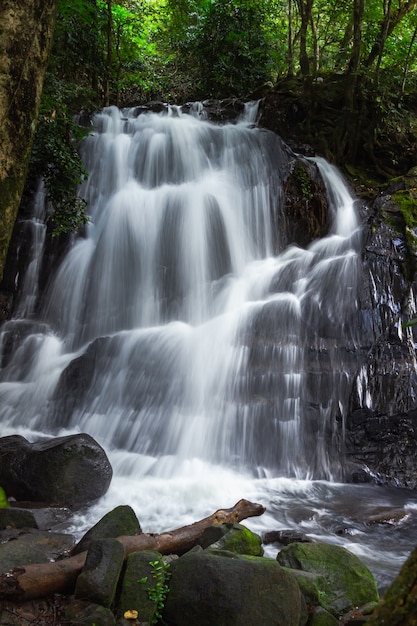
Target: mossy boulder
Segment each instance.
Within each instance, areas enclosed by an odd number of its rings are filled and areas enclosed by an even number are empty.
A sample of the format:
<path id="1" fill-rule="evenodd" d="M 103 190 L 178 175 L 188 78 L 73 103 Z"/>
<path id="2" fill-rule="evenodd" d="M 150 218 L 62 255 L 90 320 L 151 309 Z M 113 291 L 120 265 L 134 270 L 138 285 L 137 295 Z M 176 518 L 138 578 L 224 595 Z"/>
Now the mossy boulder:
<path id="1" fill-rule="evenodd" d="M 118 615 L 122 616 L 128 611 L 137 611 L 140 622 L 153 623 L 158 617 L 163 607 L 168 589 L 167 584 L 169 566 L 165 564 L 160 553 L 155 551 L 142 551 L 132 553 L 128 557 L 120 593 L 116 608 Z"/>
<path id="2" fill-rule="evenodd" d="M 309 619 L 308 626 L 338 626 L 340 623 L 338 619 L 337 619 L 322 607 L 318 606 L 312 612 Z"/>
<path id="3" fill-rule="evenodd" d="M 111 610 L 100 605 L 79 600 L 73 600 L 65 609 L 65 618 L 67 621 L 63 623 L 73 624 L 79 626 L 113 626 L 116 624 L 116 620 Z"/>
<path id="4" fill-rule="evenodd" d="M 235 554 L 225 551 L 202 550 L 190 552 L 171 564 L 170 590 L 169 590 L 163 615 L 165 622 L 177 626 L 189 626 L 194 623 L 203 626 L 304 626 L 307 620 L 306 607 L 296 580 L 272 559 Z"/>
<path id="5" fill-rule="evenodd" d="M 74 555 L 88 549 L 92 542 L 99 539 L 112 538 L 116 538 L 120 536 L 132 536 L 142 533 L 139 521 L 133 509 L 128 505 L 120 505 L 103 516 L 81 539 L 73 551 Z"/>
<path id="6" fill-rule="evenodd" d="M 28 528 L 25 532 L 8 530 L 8 538 L 2 536 L 2 540 L 0 552 L 0 573 L 4 573 L 9 572 L 16 568 L 29 564 L 35 564 L 52 562 L 68 554 L 74 544 L 74 540 L 73 536 L 65 533 L 57 533 Z"/>
<path id="7" fill-rule="evenodd" d="M 368 626 L 417 626 L 417 587 L 416 583 L 417 573 L 417 548 L 415 548 L 410 555 L 402 567 L 399 574 L 389 587 L 381 601 L 376 608 L 368 622 Z"/>
<path id="8" fill-rule="evenodd" d="M 112 476 L 112 469 L 104 449 L 89 434 L 82 433 L 31 443 L 19 435 L 0 438 L 0 483 L 8 495 L 22 501 L 42 502 L 76 508 L 88 504 L 102 496 L 107 492 Z"/>
<path id="9" fill-rule="evenodd" d="M 308 602 L 322 606 L 327 611 L 335 616 L 339 616 L 355 607 L 378 601 L 379 597 L 376 582 L 371 572 L 356 556 L 344 548 L 320 542 L 315 543 L 294 543 L 284 548 L 277 556 L 278 563 L 287 568 L 298 571 L 294 573 Z"/>
<path id="10" fill-rule="evenodd" d="M 219 550 L 224 550 L 238 554 L 243 554 L 255 556 L 263 556 L 263 550 L 261 537 L 251 531 L 243 525 L 236 523 L 231 524 L 225 524 L 220 527 L 213 527 L 213 529 L 219 529 L 220 531 L 217 539 L 210 543 L 210 533 L 205 533 L 202 540 L 206 539 L 208 547 Z M 212 537 L 216 537 L 213 532 Z"/>
<path id="11" fill-rule="evenodd" d="M 10 528 L 38 528 L 38 525 L 36 521 L 35 516 L 32 511 L 22 508 L 0 508 L 0 529 L 2 530 Z"/>
<path id="12" fill-rule="evenodd" d="M 77 580 L 74 594 L 76 599 L 86 601 L 109 608 L 112 604 L 114 599 L 125 556 L 125 551 L 121 543 L 115 539 L 105 539 L 94 541 L 89 548 L 84 566 Z"/>

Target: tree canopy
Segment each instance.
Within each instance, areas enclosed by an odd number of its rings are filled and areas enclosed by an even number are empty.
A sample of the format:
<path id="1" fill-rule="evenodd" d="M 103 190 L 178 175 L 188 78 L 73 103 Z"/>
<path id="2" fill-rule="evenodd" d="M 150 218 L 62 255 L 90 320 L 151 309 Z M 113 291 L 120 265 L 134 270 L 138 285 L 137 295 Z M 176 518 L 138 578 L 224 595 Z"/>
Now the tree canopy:
<path id="1" fill-rule="evenodd" d="M 77 229 L 88 221 L 85 208 L 76 197 L 75 188 L 85 174 L 77 152 L 78 133 L 71 116 L 81 109 L 92 110 L 109 105 L 130 106 L 156 99 L 176 103 L 210 98 L 257 97 L 264 86 L 294 79 L 302 86 L 303 107 L 312 111 L 319 105 L 313 88 L 330 77 L 338 83 L 337 97 L 332 99 L 338 115 L 332 119 L 332 128 L 336 127 L 329 152 L 322 152 L 338 161 L 355 161 L 360 146 L 366 146 L 365 157 L 375 162 L 374 145 L 378 138 L 399 128 L 398 143 L 417 125 L 407 117 L 409 110 L 417 109 L 417 0 L 252 0 L 59 0 L 53 48 L 45 85 L 31 171 L 44 177 L 55 220 L 55 232 Z"/>
<path id="2" fill-rule="evenodd" d="M 414 88 L 417 65 L 417 0 L 315 0 L 60 0 L 58 21 L 51 69 L 56 76 L 80 88 L 91 89 L 96 99 L 105 104 L 122 102 L 131 98 L 142 101 L 157 98 L 168 100 L 208 97 L 246 96 L 266 81 L 274 81 L 283 76 L 299 75 L 315 78 L 324 73 L 335 72 L 370 77 L 379 85 L 389 73 L 391 89 L 393 82 L 400 93 Z"/>

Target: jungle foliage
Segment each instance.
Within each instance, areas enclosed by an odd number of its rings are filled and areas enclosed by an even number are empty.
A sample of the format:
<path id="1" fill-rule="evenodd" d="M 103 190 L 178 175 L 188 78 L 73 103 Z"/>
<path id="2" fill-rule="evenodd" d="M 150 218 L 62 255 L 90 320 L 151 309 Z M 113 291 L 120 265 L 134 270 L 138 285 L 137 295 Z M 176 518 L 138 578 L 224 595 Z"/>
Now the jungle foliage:
<path id="1" fill-rule="evenodd" d="M 357 81 L 365 79 L 376 88 L 376 98 L 383 99 L 384 89 L 401 95 L 414 90 L 416 83 L 417 59 L 417 0 L 272 0 L 61 0 L 50 71 L 74 86 L 74 99 L 79 98 L 81 87 L 99 104 L 122 103 L 132 96 L 141 101 L 157 98 L 170 101 L 189 97 L 209 97 L 246 96 L 266 81 L 275 82 L 285 76 L 299 75 L 313 79 L 329 73 L 347 74 L 353 77 L 346 93 L 351 99 Z"/>
<path id="2" fill-rule="evenodd" d="M 75 155 L 77 142 L 70 116 L 82 108 L 90 111 L 111 104 L 126 106 L 156 100 L 180 103 L 197 99 L 239 97 L 257 97 L 265 85 L 287 84 L 290 93 L 293 80 L 297 82 L 297 99 L 302 98 L 305 111 L 305 132 L 317 124 L 317 112 L 326 110 L 326 94 L 331 87 L 332 106 L 336 113 L 330 120 L 324 153 L 337 161 L 356 162 L 359 146 L 365 146 L 366 159 L 376 163 L 378 141 L 389 135 L 405 145 L 415 136 L 417 104 L 417 0 L 264 0 L 60 0 L 54 43 L 46 84 L 33 163 L 38 168 L 40 154 L 47 164 L 46 179 L 49 197 L 64 231 L 72 225 L 76 229 L 87 220 L 85 209 L 75 199 L 74 189 L 83 177 L 82 166 Z M 66 187 L 59 201 L 56 195 L 58 180 Z M 387 159 L 395 162 L 395 155 L 388 154 Z"/>

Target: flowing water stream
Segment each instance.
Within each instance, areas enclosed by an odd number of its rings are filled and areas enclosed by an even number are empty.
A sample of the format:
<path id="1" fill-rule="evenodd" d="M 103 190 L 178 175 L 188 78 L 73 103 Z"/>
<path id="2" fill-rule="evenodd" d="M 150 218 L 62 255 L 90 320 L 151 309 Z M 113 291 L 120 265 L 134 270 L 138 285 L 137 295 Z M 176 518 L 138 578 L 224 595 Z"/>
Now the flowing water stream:
<path id="1" fill-rule="evenodd" d="M 391 579 L 417 540 L 413 524 L 417 508 L 409 492 L 379 487 L 344 485 L 339 453 L 356 343 L 355 317 L 357 288 L 360 277 L 360 228 L 355 202 L 337 171 L 322 159 L 314 159 L 326 184 L 333 219 L 327 236 L 305 248 L 284 246 L 277 231 L 284 173 L 295 157 L 274 134 L 254 127 L 255 109 L 252 105 L 238 123 L 218 126 L 205 121 L 200 107 L 194 106 L 191 116 L 171 107 L 167 114 L 136 114 L 136 110 L 106 109 L 95 117 L 94 132 L 84 141 L 83 154 L 90 176 L 79 192 L 87 201 L 91 219 L 85 235 L 74 240 L 38 305 L 38 283 L 45 238 L 42 216 L 43 196 L 40 189 L 33 219 L 26 227 L 37 233 L 15 318 L 1 328 L 0 435 L 20 433 L 29 439 L 86 431 L 98 440 L 109 454 L 115 475 L 109 493 L 89 511 L 77 515 L 73 528 L 79 533 L 118 503 L 133 505 L 145 530 L 155 532 L 189 523 L 221 507 L 231 506 L 242 497 L 263 503 L 269 511 L 262 517 L 247 524 L 256 531 L 290 528 L 348 547 L 367 561 L 382 586 Z M 401 508 L 405 514 L 400 523 L 368 524 L 369 518 L 379 510 Z M 311 357 L 319 353 L 326 355 L 326 363 Z"/>

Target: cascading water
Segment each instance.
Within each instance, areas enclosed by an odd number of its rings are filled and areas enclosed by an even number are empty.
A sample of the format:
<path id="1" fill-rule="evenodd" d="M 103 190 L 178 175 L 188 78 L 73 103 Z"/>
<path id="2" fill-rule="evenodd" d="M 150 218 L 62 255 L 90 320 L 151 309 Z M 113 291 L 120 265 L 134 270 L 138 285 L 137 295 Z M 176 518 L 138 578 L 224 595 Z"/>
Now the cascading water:
<path id="1" fill-rule="evenodd" d="M 320 534 L 319 525 L 308 525 L 332 492 L 328 483 L 310 481 L 341 477 L 337 446 L 328 445 L 332 438 L 340 443 L 352 369 L 348 361 L 354 359 L 356 296 L 359 266 L 359 230 L 354 201 L 336 170 L 321 159 L 315 160 L 325 182 L 333 215 L 328 236 L 305 249 L 291 245 L 285 249 L 277 233 L 283 176 L 294 156 L 274 134 L 253 127 L 254 106 L 245 119 L 234 125 L 216 126 L 206 122 L 197 106 L 190 116 L 173 107 L 167 115 L 135 115 L 135 110 L 106 109 L 95 118 L 94 132 L 84 141 L 83 154 L 90 177 L 79 192 L 87 201 L 92 218 L 85 237 L 78 237 L 59 266 L 39 306 L 34 306 L 40 254 L 37 250 L 17 310 L 19 317 L 5 324 L 1 335 L 2 365 L 0 388 L 2 435 L 19 432 L 29 437 L 85 430 L 107 449 L 116 474 L 110 493 L 95 509 L 97 516 L 115 502 L 135 504 L 142 523 L 145 515 L 151 531 L 176 526 L 245 496 L 265 502 L 278 526 L 297 524 L 296 513 L 277 514 L 290 493 L 296 509 L 311 507 L 304 529 Z"/>

